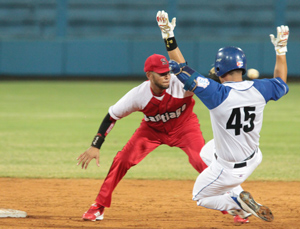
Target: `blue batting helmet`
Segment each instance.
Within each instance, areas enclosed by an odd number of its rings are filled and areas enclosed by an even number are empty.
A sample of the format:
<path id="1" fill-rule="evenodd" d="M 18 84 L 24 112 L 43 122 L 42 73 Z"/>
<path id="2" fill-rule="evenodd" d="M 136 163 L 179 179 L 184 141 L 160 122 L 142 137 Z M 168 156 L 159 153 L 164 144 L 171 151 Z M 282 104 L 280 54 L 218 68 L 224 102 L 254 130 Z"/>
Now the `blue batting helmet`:
<path id="1" fill-rule="evenodd" d="M 243 70 L 243 74 L 245 74 L 247 69 L 246 57 L 242 49 L 241 49 L 237 47 L 230 46 L 228 47 L 224 47 L 218 50 L 215 61 L 215 72 L 218 77 L 222 76 L 230 71 L 239 69 Z"/>

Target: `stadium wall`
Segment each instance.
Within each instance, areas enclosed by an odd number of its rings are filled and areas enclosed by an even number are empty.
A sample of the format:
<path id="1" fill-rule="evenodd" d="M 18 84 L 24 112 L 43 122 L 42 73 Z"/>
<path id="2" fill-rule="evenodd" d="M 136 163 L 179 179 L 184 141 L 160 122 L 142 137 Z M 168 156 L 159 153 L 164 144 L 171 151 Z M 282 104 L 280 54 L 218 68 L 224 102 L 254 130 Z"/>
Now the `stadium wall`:
<path id="1" fill-rule="evenodd" d="M 70 40 L 44 41 L 40 40 L 32 41 L 4 41 L 0 42 L 0 74 L 6 76 L 10 75 L 29 76 L 97 76 L 103 77 L 126 76 L 131 76 L 133 77 L 144 76 L 143 67 L 145 59 L 151 54 L 156 53 L 167 55 L 163 40 L 155 41 L 136 41 L 120 39 L 111 40 L 103 39 L 98 39 L 94 40 Z M 189 65 L 196 69 L 205 76 L 214 62 L 215 54 L 220 47 L 231 45 L 239 46 L 243 49 L 247 56 L 248 68 L 255 68 L 259 70 L 262 75 L 272 75 L 274 69 L 275 57 L 273 45 L 269 41 L 263 42 L 228 42 L 194 41 L 177 41 Z M 300 52 L 300 42 L 289 42 L 288 47 L 288 59 L 289 75 L 294 76 L 299 76 L 300 66 L 298 56 Z"/>
<path id="2" fill-rule="evenodd" d="M 276 26 L 283 24 L 289 25 L 291 33 L 288 45 L 288 58 L 289 75 L 299 77 L 300 67 L 298 63 L 298 54 L 300 50 L 300 42 L 298 38 L 300 34 L 300 1 L 288 0 L 262 0 L 242 1 L 236 0 L 216 1 L 194 0 L 110 0 L 82 0 L 0 0 L 0 77 L 14 76 L 63 77 L 74 76 L 111 77 L 128 76 L 137 77 L 144 76 L 143 67 L 145 59 L 153 53 L 167 54 L 165 47 L 155 20 L 157 10 L 166 9 L 171 17 L 177 16 L 177 25 L 175 33 L 180 48 L 189 64 L 205 76 L 214 62 L 215 54 L 220 47 L 232 45 L 240 47 L 245 51 L 248 62 L 248 68 L 257 68 L 262 75 L 270 76 L 273 72 L 275 59 L 274 49 L 269 38 L 270 33 L 276 34 Z"/>

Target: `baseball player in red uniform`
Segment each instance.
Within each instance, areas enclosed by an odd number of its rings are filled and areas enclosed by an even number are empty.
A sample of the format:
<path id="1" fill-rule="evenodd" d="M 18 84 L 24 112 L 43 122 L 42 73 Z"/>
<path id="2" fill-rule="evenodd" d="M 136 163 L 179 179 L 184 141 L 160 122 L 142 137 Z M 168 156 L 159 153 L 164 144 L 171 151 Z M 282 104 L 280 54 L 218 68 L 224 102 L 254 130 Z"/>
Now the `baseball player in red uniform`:
<path id="1" fill-rule="evenodd" d="M 126 94 L 115 104 L 109 108 L 108 113 L 101 124 L 97 134 L 92 142 L 91 146 L 83 153 L 79 156 L 77 165 L 81 164 L 81 167 L 86 169 L 90 161 L 94 158 L 99 167 L 99 150 L 107 135 L 113 127 L 116 121 L 136 111 L 144 112 L 144 116 L 140 125 L 122 150 L 118 152 L 114 159 L 111 167 L 97 196 L 94 204 L 83 214 L 82 219 L 92 221 L 103 220 L 105 207 L 110 207 L 113 191 L 119 182 L 131 167 L 137 164 L 143 159 L 152 151 L 160 145 L 165 144 L 171 147 L 180 147 L 188 156 L 190 163 L 200 174 L 207 166 L 199 156 L 199 152 L 205 143 L 200 128 L 199 120 L 193 110 L 195 102 L 192 96 L 194 94 L 183 89 L 183 84 L 178 80 L 176 76 L 170 73 L 168 60 L 163 55 L 153 54 L 145 60 L 144 70 L 148 80 L 131 90 Z"/>

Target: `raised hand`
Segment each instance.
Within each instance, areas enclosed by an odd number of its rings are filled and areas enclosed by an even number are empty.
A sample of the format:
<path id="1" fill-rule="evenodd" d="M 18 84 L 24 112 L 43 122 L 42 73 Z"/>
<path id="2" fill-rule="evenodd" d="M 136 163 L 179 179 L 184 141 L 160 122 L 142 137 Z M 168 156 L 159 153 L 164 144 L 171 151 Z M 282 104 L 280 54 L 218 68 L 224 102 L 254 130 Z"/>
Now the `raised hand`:
<path id="1" fill-rule="evenodd" d="M 168 13 L 164 11 L 158 11 L 156 17 L 157 22 L 160 29 L 161 29 L 162 37 L 163 39 L 167 39 L 175 36 L 173 31 L 176 25 L 176 18 L 174 17 L 170 23 L 168 16 Z"/>
<path id="2" fill-rule="evenodd" d="M 287 26 L 282 25 L 282 26 L 277 27 L 277 37 L 275 38 L 276 37 L 272 34 L 270 34 L 270 38 L 275 48 L 276 54 L 279 55 L 285 55 L 287 51 L 287 43 L 289 35 L 289 27 Z"/>

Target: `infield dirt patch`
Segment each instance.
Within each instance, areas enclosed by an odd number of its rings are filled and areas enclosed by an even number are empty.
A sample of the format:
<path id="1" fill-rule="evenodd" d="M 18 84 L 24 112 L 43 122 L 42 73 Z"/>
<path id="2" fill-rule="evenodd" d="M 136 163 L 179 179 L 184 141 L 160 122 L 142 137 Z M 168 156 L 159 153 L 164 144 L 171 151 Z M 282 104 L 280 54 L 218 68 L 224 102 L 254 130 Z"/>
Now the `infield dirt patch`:
<path id="1" fill-rule="evenodd" d="M 0 218 L 0 228 L 100 228 L 169 228 L 173 229 L 180 228 L 233 228 L 240 225 L 233 224 L 233 217 L 229 215 L 224 215 L 217 211 L 198 207 L 195 202 L 190 199 L 194 181 L 178 181 L 122 180 L 114 192 L 111 208 L 106 208 L 104 220 L 95 222 L 84 221 L 80 218 L 93 202 L 99 190 L 102 180 L 88 179 L 30 179 L 0 178 L 0 208 L 21 210 L 27 212 L 28 218 Z M 300 204 L 300 182 L 250 182 L 241 185 L 245 190 L 250 191 L 257 202 L 267 205 L 273 212 L 275 219 L 272 223 L 265 222 L 253 216 L 249 217 L 250 223 L 242 225 L 243 228 L 253 229 L 262 228 L 266 229 L 271 228 L 300 228 L 299 210 Z"/>

